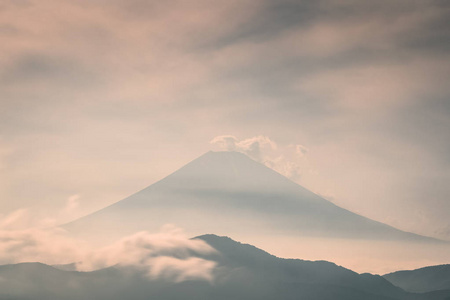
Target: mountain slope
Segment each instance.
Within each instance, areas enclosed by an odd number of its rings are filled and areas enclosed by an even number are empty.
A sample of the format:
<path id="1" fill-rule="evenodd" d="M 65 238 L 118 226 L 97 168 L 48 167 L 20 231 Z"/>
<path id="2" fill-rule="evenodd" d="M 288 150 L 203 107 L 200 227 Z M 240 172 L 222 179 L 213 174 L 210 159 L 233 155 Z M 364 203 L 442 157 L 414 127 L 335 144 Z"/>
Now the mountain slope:
<path id="1" fill-rule="evenodd" d="M 445 265 L 431 266 L 409 271 L 398 271 L 384 275 L 383 277 L 395 285 L 405 290 L 413 292 L 428 292 L 438 290 L 450 290 L 450 264 Z"/>
<path id="2" fill-rule="evenodd" d="M 214 235 L 205 235 L 196 237 L 206 242 L 220 253 L 219 257 L 210 256 L 205 258 L 213 259 L 218 262 L 220 266 L 225 266 L 231 269 L 238 268 L 242 271 L 242 267 L 252 271 L 245 276 L 248 278 L 257 278 L 260 274 L 265 280 L 295 282 L 304 284 L 334 286 L 358 291 L 362 293 L 373 294 L 386 297 L 391 297 L 397 299 L 402 299 L 405 295 L 404 291 L 377 275 L 367 274 L 359 274 L 350 270 L 327 261 L 309 261 L 297 259 L 285 259 L 276 257 L 251 245 L 239 243 L 227 237 L 221 237 Z"/>
<path id="3" fill-rule="evenodd" d="M 339 207 L 293 182 L 269 168 L 252 160 L 243 154 L 235 152 L 208 152 L 160 181 L 106 208 L 64 226 L 71 231 L 81 233 L 96 230 L 110 236 L 144 230 L 158 230 L 163 224 L 174 223 L 184 228 L 191 234 L 201 234 L 207 227 L 209 231 L 224 235 L 244 236 L 262 232 L 268 236 L 282 233 L 298 235 L 388 240 L 433 241 L 437 240 L 402 231 L 376 221 L 361 216 Z"/>

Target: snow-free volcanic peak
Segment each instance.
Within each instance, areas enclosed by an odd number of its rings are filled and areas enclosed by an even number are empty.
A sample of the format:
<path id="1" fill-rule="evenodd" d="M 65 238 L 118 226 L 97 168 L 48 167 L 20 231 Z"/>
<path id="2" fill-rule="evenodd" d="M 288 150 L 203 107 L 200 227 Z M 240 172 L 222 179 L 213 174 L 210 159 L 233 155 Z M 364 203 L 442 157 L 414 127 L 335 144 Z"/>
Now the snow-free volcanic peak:
<path id="1" fill-rule="evenodd" d="M 193 235 L 203 234 L 207 232 L 225 235 L 240 236 L 263 235 L 293 235 L 387 240 L 438 241 L 433 239 L 402 231 L 387 225 L 364 217 L 337 206 L 297 184 L 271 169 L 251 159 L 244 154 L 236 152 L 215 152 L 209 151 L 163 179 L 136 193 L 120 201 L 94 213 L 70 223 L 65 226 L 68 230 L 82 235 L 86 232 L 98 231 L 104 236 L 115 236 L 143 230 L 156 231 L 164 224 L 171 223 L 180 226 Z"/>

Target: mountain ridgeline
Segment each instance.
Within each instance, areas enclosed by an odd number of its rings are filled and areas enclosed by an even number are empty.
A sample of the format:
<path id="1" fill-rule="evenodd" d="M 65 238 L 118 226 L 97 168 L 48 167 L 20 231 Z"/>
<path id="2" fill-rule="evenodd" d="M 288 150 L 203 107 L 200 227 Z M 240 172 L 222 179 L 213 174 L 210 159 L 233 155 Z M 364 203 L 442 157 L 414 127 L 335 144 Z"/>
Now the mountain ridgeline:
<path id="1" fill-rule="evenodd" d="M 201 258 L 216 262 L 212 281 L 200 280 L 173 281 L 162 278 L 150 278 L 139 268 L 116 266 L 91 272 L 80 272 L 63 270 L 39 263 L 26 263 L 0 266 L 0 300 L 55 300 L 60 299 L 73 300 L 77 299 L 116 300 L 140 300 L 147 299 L 170 300 L 182 299 L 189 300 L 223 300 L 227 299 L 244 300 L 271 300 L 275 299 L 292 300 L 304 299 L 323 300 L 441 300 L 450 299 L 450 289 L 423 293 L 408 292 L 394 285 L 380 275 L 360 274 L 326 261 L 308 261 L 296 259 L 284 259 L 276 257 L 253 246 L 236 242 L 229 238 L 212 235 L 204 235 L 196 238 L 204 241 L 216 250 L 213 254 L 194 254 Z"/>
<path id="2" fill-rule="evenodd" d="M 70 232 L 82 235 L 88 232 L 113 238 L 143 230 L 156 231 L 164 224 L 172 223 L 182 227 L 190 234 L 197 235 L 204 233 L 206 228 L 211 232 L 222 235 L 230 235 L 244 238 L 262 232 L 265 236 L 284 235 L 378 240 L 432 242 L 439 242 L 438 240 L 399 230 L 387 225 L 364 217 L 337 206 L 297 184 L 271 169 L 251 159 L 242 153 L 232 152 L 208 152 L 165 178 L 126 198 L 101 210 L 65 225 Z"/>
<path id="3" fill-rule="evenodd" d="M 439 290 L 446 290 L 450 289 L 450 264 L 446 264 L 444 265 L 430 266 L 414 270 L 403 271 L 399 271 L 387 274 L 383 276 L 385 279 L 407 291 L 421 293 Z"/>

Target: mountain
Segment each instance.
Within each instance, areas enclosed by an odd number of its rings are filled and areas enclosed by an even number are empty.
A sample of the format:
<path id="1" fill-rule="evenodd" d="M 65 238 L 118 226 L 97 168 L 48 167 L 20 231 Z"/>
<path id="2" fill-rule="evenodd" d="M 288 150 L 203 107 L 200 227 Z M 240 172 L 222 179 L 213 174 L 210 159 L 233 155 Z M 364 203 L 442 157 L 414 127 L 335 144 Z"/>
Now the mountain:
<path id="1" fill-rule="evenodd" d="M 395 272 L 384 275 L 383 277 L 395 285 L 407 291 L 414 292 L 426 292 L 438 290 L 450 290 L 450 265 L 443 265 L 431 266 L 413 270 Z"/>
<path id="2" fill-rule="evenodd" d="M 72 232 L 82 234 L 95 231 L 105 237 L 113 237 L 143 230 L 156 231 L 164 224 L 172 223 L 182 227 L 190 234 L 195 235 L 208 231 L 223 235 L 231 235 L 245 238 L 259 234 L 270 236 L 288 235 L 361 239 L 437 242 L 438 240 L 399 230 L 387 225 L 364 217 L 337 206 L 297 184 L 271 169 L 238 152 L 208 152 L 165 178 L 134 194 L 116 203 L 66 225 L 65 228 Z"/>
<path id="3" fill-rule="evenodd" d="M 40 263 L 26 263 L 0 266 L 0 300 L 54 300 L 58 299 L 135 300 L 153 299 L 164 300 L 223 300 L 227 299 L 246 300 L 270 300 L 274 299 L 285 300 L 304 299 L 319 300 L 445 300 L 450 298 L 450 291 L 438 291 L 430 293 L 409 293 L 393 285 L 381 276 L 368 274 L 360 274 L 326 261 L 308 261 L 296 259 L 284 259 L 276 257 L 253 246 L 237 242 L 229 238 L 212 235 L 204 235 L 196 238 L 203 240 L 218 251 L 207 255 L 192 254 L 216 262 L 213 281 L 189 280 L 175 282 L 161 278 L 148 278 L 140 268 L 117 266 L 90 272 L 81 272 L 60 270 Z"/>
<path id="4" fill-rule="evenodd" d="M 218 262 L 219 266 L 224 266 L 228 268 L 230 273 L 245 273 L 246 280 L 277 282 L 295 282 L 305 284 L 309 284 L 314 286 L 319 285 L 328 289 L 332 287 L 339 287 L 357 291 L 360 293 L 375 294 L 379 296 L 392 297 L 400 299 L 404 296 L 404 291 L 388 282 L 380 276 L 369 274 L 359 274 L 350 270 L 327 261 L 309 261 L 297 259 L 285 259 L 276 257 L 266 252 L 251 245 L 239 243 L 227 237 L 222 237 L 214 235 L 204 235 L 197 238 L 206 242 L 220 253 L 220 257 L 208 256 L 204 257 Z M 239 274 L 234 274 L 233 278 L 239 278 Z M 241 271 L 244 267 L 248 272 Z"/>

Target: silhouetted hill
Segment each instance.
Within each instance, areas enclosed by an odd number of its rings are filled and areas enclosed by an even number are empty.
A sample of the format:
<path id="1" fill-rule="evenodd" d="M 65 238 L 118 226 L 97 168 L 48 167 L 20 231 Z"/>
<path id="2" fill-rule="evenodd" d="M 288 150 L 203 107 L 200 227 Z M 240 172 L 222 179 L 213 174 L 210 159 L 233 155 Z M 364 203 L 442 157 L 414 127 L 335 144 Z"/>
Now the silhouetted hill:
<path id="1" fill-rule="evenodd" d="M 450 264 L 445 265 L 430 266 L 414 270 L 399 271 L 384 275 L 383 277 L 395 285 L 407 291 L 416 292 L 427 292 L 439 290 L 450 290 Z"/>
<path id="2" fill-rule="evenodd" d="M 450 291 L 435 291 L 423 294 L 406 292 L 400 288 L 393 285 L 382 277 L 369 274 L 360 274 L 326 261 L 311 261 L 278 258 L 253 246 L 236 242 L 229 238 L 212 235 L 197 236 L 218 251 L 210 254 L 197 256 L 217 262 L 213 281 L 191 280 L 176 282 L 162 278 L 150 279 L 142 269 L 131 267 L 112 267 L 92 272 L 81 272 L 60 270 L 40 263 L 26 263 L 0 266 L 0 300 L 73 300 L 78 299 L 115 300 L 142 300 L 147 299 L 170 300 L 224 300 L 228 299 L 245 300 L 296 300 L 300 299 L 321 300 L 442 300 L 450 298 Z"/>
<path id="3" fill-rule="evenodd" d="M 237 266 L 251 270 L 249 273 L 256 275 L 259 274 L 270 275 L 273 281 L 281 280 L 318 285 L 335 286 L 344 287 L 364 292 L 393 297 L 402 297 L 403 291 L 378 275 L 364 274 L 361 275 L 348 269 L 326 261 L 309 261 L 297 259 L 285 259 L 276 257 L 266 252 L 251 245 L 239 243 L 227 237 L 222 237 L 210 234 L 197 237 L 199 239 L 203 240 L 213 247 L 221 254 L 219 258 L 214 258 L 222 266 Z"/>

